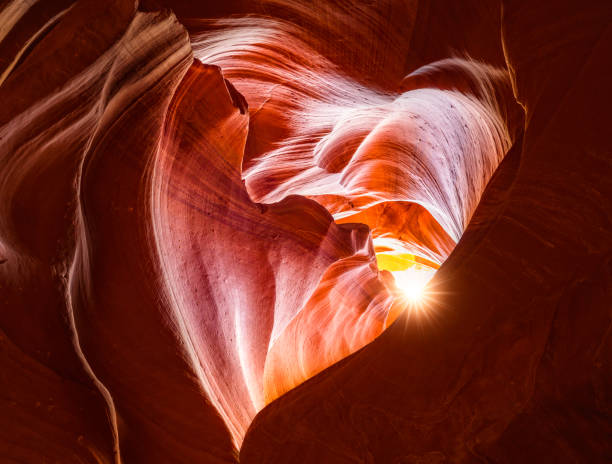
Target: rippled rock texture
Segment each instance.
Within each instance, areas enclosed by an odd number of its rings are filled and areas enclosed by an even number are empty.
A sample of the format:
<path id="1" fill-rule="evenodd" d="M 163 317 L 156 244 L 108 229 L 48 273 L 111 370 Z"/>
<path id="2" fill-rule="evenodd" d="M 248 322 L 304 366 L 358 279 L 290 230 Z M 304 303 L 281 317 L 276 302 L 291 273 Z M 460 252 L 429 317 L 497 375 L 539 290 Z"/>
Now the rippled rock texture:
<path id="1" fill-rule="evenodd" d="M 0 462 L 123 463 L 288 463 L 605 462 L 612 460 L 611 390 L 612 230 L 612 147 L 609 140 L 612 39 L 612 7 L 609 2 L 443 1 L 258 0 L 254 2 L 7 0 L 0 9 Z M 406 282 L 428 282 L 424 296 L 415 303 L 401 290 Z"/>

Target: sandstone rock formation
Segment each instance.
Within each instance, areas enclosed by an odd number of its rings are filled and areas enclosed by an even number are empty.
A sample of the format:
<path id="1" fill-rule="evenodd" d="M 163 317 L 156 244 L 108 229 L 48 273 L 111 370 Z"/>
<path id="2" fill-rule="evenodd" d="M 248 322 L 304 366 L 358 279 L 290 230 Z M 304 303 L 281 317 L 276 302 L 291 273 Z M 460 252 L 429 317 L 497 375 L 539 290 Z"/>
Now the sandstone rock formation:
<path id="1" fill-rule="evenodd" d="M 0 5 L 0 301 L 0 462 L 166 463 L 523 462 L 608 462 L 611 450 L 612 161 L 608 133 L 612 8 L 608 2 L 444 1 L 386 0 L 380 2 L 268 0 L 226 2 L 9 0 Z M 404 282 L 430 282 L 418 303 L 402 292 Z"/>

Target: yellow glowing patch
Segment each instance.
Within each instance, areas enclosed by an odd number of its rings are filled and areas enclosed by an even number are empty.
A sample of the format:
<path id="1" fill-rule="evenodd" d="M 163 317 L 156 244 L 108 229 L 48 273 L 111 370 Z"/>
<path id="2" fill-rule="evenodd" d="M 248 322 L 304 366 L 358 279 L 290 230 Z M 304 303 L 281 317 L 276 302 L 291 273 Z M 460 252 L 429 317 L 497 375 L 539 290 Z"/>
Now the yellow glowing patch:
<path id="1" fill-rule="evenodd" d="M 379 270 L 389 270 L 395 279 L 395 284 L 409 302 L 416 303 L 423 298 L 426 285 L 432 277 L 438 267 L 436 264 L 417 256 L 410 254 L 396 254 L 380 253 L 376 255 Z"/>
<path id="2" fill-rule="evenodd" d="M 376 254 L 376 257 L 379 270 L 387 270 L 391 272 L 406 270 L 414 265 L 427 267 L 435 270 L 439 268 L 439 265 L 429 260 L 416 255 L 406 253 L 400 254 L 387 253 L 384 252 Z"/>
<path id="3" fill-rule="evenodd" d="M 391 272 L 404 270 L 416 264 L 416 259 L 415 255 L 411 254 L 399 254 L 377 253 L 376 257 L 379 270 L 387 270 Z"/>

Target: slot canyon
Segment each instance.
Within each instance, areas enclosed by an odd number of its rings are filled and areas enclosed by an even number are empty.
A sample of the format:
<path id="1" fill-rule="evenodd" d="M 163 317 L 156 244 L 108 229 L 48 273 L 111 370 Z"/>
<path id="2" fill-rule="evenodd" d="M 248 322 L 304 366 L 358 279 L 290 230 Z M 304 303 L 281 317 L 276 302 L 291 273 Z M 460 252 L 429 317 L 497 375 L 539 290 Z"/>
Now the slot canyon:
<path id="1" fill-rule="evenodd" d="M 0 463 L 122 464 L 211 463 L 275 464 L 612 463 L 612 2 L 608 0 L 222 0 L 0 0 Z"/>

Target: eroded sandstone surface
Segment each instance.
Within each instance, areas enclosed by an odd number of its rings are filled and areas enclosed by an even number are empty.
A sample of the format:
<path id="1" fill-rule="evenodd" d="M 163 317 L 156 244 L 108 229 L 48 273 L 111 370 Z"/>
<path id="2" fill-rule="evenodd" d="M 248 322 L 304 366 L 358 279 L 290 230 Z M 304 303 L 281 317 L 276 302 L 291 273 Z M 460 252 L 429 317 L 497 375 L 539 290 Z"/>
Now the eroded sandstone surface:
<path id="1" fill-rule="evenodd" d="M 609 141 L 612 7 L 609 2 L 445 1 L 390 0 L 371 2 L 264 0 L 249 2 L 8 0 L 0 10 L 0 462 L 87 463 L 606 462 L 612 458 L 610 317 L 612 306 L 612 149 Z M 409 299 L 403 285 L 411 279 L 428 285 L 420 301 Z"/>

